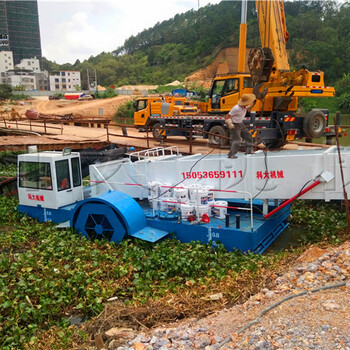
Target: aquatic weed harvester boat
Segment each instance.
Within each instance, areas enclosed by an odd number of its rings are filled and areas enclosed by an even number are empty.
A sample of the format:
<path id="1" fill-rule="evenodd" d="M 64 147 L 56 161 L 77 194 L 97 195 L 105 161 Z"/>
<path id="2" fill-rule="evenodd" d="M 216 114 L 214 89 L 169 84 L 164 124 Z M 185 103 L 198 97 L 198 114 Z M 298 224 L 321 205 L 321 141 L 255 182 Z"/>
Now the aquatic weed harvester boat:
<path id="1" fill-rule="evenodd" d="M 343 186 L 340 174 L 337 148 L 272 152 L 259 151 L 250 155 L 241 155 L 236 159 L 227 159 L 226 155 L 200 154 L 182 156 L 175 146 L 130 153 L 129 157 L 90 166 L 90 186 L 83 187 L 79 154 L 71 151 L 30 153 L 18 156 L 18 180 L 19 210 L 41 221 L 52 221 L 66 227 L 73 227 L 81 234 L 92 239 L 103 238 L 117 243 L 129 236 L 152 242 L 157 241 L 171 235 L 183 242 L 195 241 L 216 245 L 219 241 L 229 250 L 251 251 L 261 253 L 279 236 L 288 225 L 287 219 L 290 213 L 289 203 L 296 198 L 308 199 L 343 200 Z M 350 168 L 350 148 L 343 148 L 341 152 L 343 169 Z M 349 189 L 350 174 L 347 170 L 344 175 L 345 187 Z"/>

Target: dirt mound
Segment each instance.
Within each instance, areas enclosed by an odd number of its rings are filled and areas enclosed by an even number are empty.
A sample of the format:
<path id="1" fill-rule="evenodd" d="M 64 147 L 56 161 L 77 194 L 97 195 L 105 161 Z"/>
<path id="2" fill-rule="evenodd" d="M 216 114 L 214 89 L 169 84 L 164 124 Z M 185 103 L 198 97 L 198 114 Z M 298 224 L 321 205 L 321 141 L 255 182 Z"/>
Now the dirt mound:
<path id="1" fill-rule="evenodd" d="M 158 85 L 123 85 L 125 86 L 118 87 L 118 89 L 129 90 L 137 91 L 150 90 L 154 90 L 158 88 Z"/>

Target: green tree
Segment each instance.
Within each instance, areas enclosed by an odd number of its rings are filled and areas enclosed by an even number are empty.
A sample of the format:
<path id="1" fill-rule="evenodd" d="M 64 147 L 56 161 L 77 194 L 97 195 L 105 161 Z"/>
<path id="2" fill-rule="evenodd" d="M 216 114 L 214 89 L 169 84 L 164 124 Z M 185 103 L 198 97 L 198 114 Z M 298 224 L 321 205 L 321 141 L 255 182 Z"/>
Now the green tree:
<path id="1" fill-rule="evenodd" d="M 67 64 L 61 66 L 43 59 L 43 67 L 50 71 L 64 67 L 81 71 L 82 86 L 87 89 L 87 69 L 92 70 L 96 69 L 99 84 L 105 86 L 112 84 L 122 85 L 127 84 L 164 84 L 176 79 L 180 80 L 200 68 L 207 66 L 217 55 L 220 49 L 229 46 L 238 46 L 241 3 L 237 1 L 223 1 L 216 5 L 210 5 L 200 8 L 199 11 L 191 10 L 173 17 L 126 39 L 123 45 L 117 48 L 110 53 L 103 52 L 82 62 L 78 60 L 72 65 Z M 330 0 L 285 1 L 286 22 L 290 37 L 287 45 L 290 55 L 289 60 L 291 68 L 300 69 L 303 63 L 311 70 L 320 70 L 325 72 L 326 85 L 332 85 L 346 73 L 350 72 L 350 44 L 350 2 L 342 3 Z M 261 46 L 260 42 L 255 5 L 254 1 L 248 1 L 248 20 L 247 47 Z"/>
<path id="2" fill-rule="evenodd" d="M 11 86 L 7 84 L 0 84 L 0 100 L 5 100 L 10 98 L 13 90 Z"/>
<path id="3" fill-rule="evenodd" d="M 116 122 L 118 122 L 125 118 L 132 119 L 134 114 L 133 101 L 129 101 L 119 107 L 113 118 Z"/>

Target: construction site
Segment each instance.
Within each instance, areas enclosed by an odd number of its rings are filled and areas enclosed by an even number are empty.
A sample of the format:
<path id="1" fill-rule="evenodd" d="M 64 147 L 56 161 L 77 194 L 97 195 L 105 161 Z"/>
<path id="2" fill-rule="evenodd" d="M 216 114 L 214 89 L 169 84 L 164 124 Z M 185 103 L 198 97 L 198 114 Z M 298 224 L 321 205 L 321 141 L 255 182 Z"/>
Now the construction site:
<path id="1" fill-rule="evenodd" d="M 335 97 L 335 87 L 327 86 L 322 70 L 290 69 L 286 44 L 289 39 L 283 1 L 255 1 L 262 47 L 247 49 L 247 0 L 242 0 L 239 48 L 224 48 L 211 64 L 187 77 L 184 84 L 196 83 L 208 90 L 204 101 L 175 90 L 171 93 L 151 94 L 148 86 L 127 87 L 132 93 L 109 98 L 67 99 L 39 97 L 0 106 L 0 151 L 16 152 L 17 175 L 2 182 L 1 193 L 8 197 L 15 195 L 19 198 L 5 205 L 18 207 L 4 222 L 4 235 L 3 264 L 9 267 L 2 274 L 10 290 L 0 295 L 4 300 L 0 305 L 5 312 L 0 324 L 8 335 L 1 343 L 8 348 L 24 340 L 13 335 L 20 329 L 34 335 L 27 343 L 37 349 L 55 348 L 64 342 L 71 349 L 149 350 L 162 349 L 350 349 L 348 301 L 350 270 L 350 214 L 347 194 L 350 189 L 350 154 L 348 128 L 338 112 L 333 116 L 327 108 L 314 107 L 304 111 L 299 102 L 307 98 L 317 100 Z M 290 251 L 288 238 L 284 251 L 278 252 L 274 245 L 288 233 L 293 220 L 305 226 L 307 242 Z M 133 118 L 116 118 L 116 111 L 127 103 L 133 105 Z M 61 327 L 50 318 L 63 320 L 71 333 L 66 338 L 51 325 Z M 296 206 L 299 201 L 313 203 L 310 216 Z M 30 332 L 27 320 L 36 315 L 40 329 Z M 308 242 L 320 242 L 322 236 L 324 247 L 315 246 Z M 16 237 L 4 236 L 12 229 L 16 230 Z M 16 320 L 10 315 L 16 309 Z"/>

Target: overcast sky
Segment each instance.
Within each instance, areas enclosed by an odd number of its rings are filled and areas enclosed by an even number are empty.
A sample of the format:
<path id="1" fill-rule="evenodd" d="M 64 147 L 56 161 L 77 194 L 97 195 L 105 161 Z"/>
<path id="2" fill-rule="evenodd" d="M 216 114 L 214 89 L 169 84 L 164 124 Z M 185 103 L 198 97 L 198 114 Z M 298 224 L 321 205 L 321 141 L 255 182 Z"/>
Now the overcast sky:
<path id="1" fill-rule="evenodd" d="M 217 4 L 221 0 L 101 0 L 38 0 L 39 17 L 42 51 L 43 56 L 60 64 L 67 63 L 74 63 L 76 59 L 83 60 L 96 55 L 104 51 L 109 52 L 122 45 L 127 38 L 153 26 L 158 22 L 174 17 L 178 13 L 183 13 L 193 8 L 195 10 L 208 4 Z"/>

